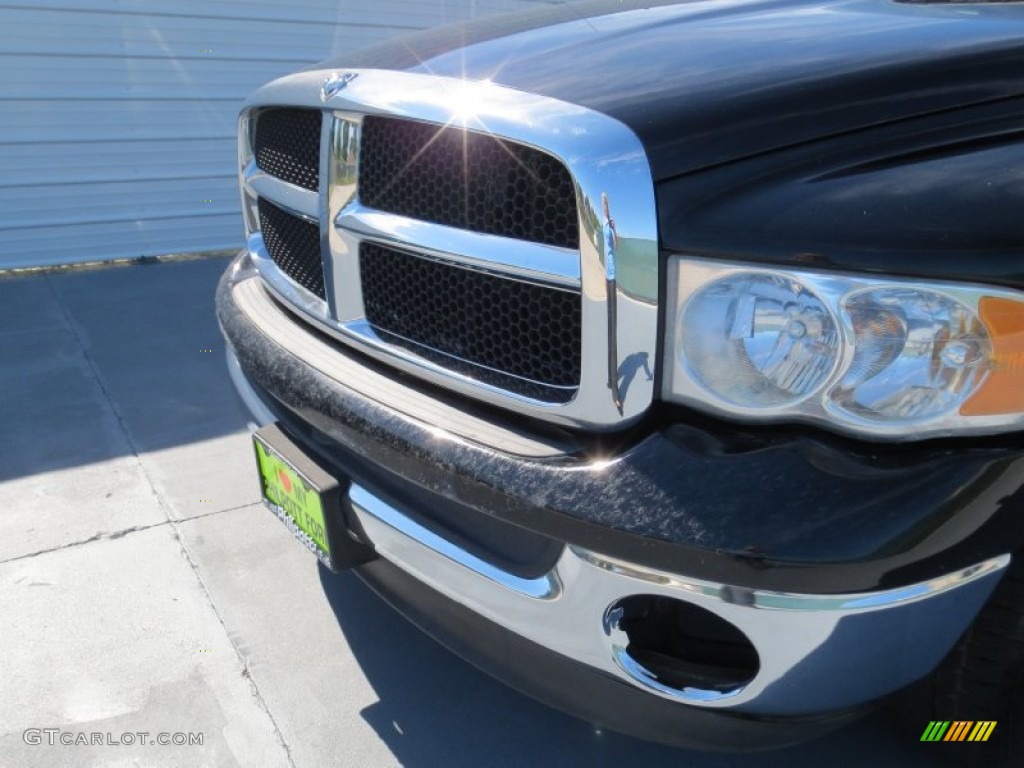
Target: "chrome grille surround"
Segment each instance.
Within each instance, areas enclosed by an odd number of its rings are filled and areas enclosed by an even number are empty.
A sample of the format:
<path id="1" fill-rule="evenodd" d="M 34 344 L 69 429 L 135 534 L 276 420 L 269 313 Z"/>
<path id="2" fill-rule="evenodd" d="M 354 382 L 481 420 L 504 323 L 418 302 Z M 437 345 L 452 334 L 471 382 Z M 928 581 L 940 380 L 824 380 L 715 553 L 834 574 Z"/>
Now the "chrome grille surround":
<path id="1" fill-rule="evenodd" d="M 527 415 L 570 426 L 596 430 L 614 429 L 638 418 L 654 400 L 654 380 L 640 372 L 655 368 L 657 344 L 658 282 L 657 230 L 653 183 L 642 144 L 628 128 L 612 118 L 580 106 L 495 85 L 419 74 L 372 70 L 316 70 L 289 75 L 264 86 L 249 99 L 240 119 L 240 173 L 250 252 L 264 281 L 277 296 L 336 339 L 395 367 L 453 391 Z M 395 345 L 376 333 L 365 317 L 359 271 L 359 245 L 364 241 L 548 286 L 579 291 L 582 317 L 581 380 L 573 397 L 565 402 L 548 402 L 508 391 Z M 576 250 L 454 228 L 374 210 L 359 201 L 358 164 L 362 122 L 366 115 L 388 116 L 485 133 L 550 154 L 568 168 L 576 190 L 580 248 Z M 316 193 L 276 179 L 257 168 L 252 158 L 249 111 L 270 105 L 327 109 L 322 129 L 320 188 Z M 257 197 L 266 197 L 280 207 L 319 223 L 327 297 L 324 302 L 292 281 L 269 260 L 251 213 Z M 601 206 L 602 193 L 608 195 L 620 243 L 616 260 L 615 305 L 617 309 L 614 341 L 610 339 Z M 620 413 L 608 384 L 610 350 L 615 349 L 622 403 Z M 324 100 L 320 90 L 326 81 L 341 74 L 353 75 L 343 89 Z"/>

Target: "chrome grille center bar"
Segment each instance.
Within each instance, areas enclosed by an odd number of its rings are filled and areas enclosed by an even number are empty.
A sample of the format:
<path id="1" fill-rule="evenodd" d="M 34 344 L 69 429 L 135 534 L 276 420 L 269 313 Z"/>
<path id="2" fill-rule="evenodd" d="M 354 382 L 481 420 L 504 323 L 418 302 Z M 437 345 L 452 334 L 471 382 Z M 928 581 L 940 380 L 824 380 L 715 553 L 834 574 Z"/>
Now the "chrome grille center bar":
<path id="1" fill-rule="evenodd" d="M 398 215 L 380 212 L 352 202 L 336 216 L 335 225 L 359 238 L 416 250 L 429 256 L 439 257 L 481 269 L 494 270 L 497 266 L 501 273 L 537 282 L 579 289 L 581 285 L 579 252 L 575 250 L 474 232 L 438 224 L 424 222 Z"/>

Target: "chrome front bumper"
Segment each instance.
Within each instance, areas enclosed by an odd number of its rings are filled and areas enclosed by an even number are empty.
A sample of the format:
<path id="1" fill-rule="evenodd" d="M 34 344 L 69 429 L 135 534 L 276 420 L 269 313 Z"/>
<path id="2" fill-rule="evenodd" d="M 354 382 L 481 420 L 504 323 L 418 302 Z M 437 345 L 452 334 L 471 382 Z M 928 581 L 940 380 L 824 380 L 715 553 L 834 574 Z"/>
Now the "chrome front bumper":
<path id="1" fill-rule="evenodd" d="M 989 594 L 1010 559 L 1008 554 L 934 580 L 895 589 L 856 594 L 816 595 L 762 591 L 706 582 L 640 566 L 567 545 L 554 568 L 538 578 L 526 579 L 501 571 L 444 539 L 355 484 L 348 495 L 360 529 L 379 555 L 434 589 L 502 627 L 544 647 L 665 698 L 691 705 L 762 715 L 804 715 L 855 707 L 891 692 L 928 673 L 947 652 Z M 665 596 L 700 606 L 736 626 L 750 639 L 760 657 L 760 669 L 752 680 L 729 691 L 676 688 L 663 685 L 628 653 L 626 636 L 617 625 L 614 607 L 621 599 L 637 595 Z"/>

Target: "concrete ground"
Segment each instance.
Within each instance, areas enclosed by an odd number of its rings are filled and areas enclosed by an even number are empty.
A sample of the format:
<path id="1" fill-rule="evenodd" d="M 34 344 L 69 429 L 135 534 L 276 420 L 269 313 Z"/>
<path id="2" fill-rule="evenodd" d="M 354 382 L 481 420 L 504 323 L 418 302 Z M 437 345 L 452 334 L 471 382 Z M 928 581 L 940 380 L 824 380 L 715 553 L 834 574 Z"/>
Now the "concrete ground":
<path id="1" fill-rule="evenodd" d="M 882 713 L 810 744 L 763 755 L 715 755 L 669 749 L 594 729 L 503 687 L 421 634 L 350 575 L 323 574 L 312 558 L 260 504 L 245 416 L 231 390 L 213 309 L 213 292 L 223 258 L 0 278 L 0 767 L 111 765 L 252 766 L 644 766 L 745 767 L 935 765 L 941 745 L 918 743 L 919 729 L 908 734 Z M 161 735 L 202 734 L 203 744 L 153 744 Z M 60 744 L 91 738 L 95 732 L 105 744 Z"/>

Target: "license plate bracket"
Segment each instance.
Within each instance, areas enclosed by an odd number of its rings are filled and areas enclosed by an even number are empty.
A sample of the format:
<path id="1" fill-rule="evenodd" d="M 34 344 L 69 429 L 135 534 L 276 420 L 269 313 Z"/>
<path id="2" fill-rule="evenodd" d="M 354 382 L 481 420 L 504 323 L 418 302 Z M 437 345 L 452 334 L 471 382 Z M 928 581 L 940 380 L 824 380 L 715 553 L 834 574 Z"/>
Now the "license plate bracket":
<path id="1" fill-rule="evenodd" d="M 343 487 L 348 485 L 347 479 L 341 481 L 325 469 L 290 439 L 276 423 L 259 428 L 252 436 L 263 502 L 319 560 L 332 571 L 337 571 L 372 560 L 375 555 L 372 549 L 354 539 L 345 526 L 342 513 Z"/>

